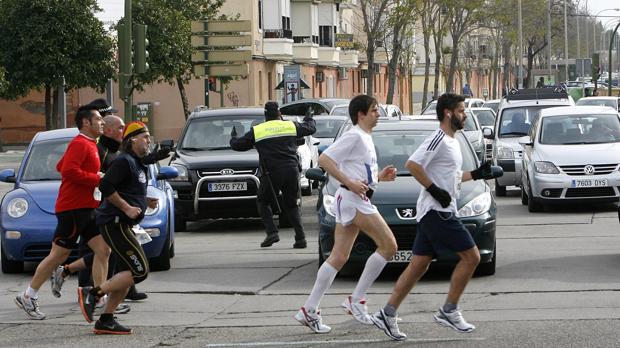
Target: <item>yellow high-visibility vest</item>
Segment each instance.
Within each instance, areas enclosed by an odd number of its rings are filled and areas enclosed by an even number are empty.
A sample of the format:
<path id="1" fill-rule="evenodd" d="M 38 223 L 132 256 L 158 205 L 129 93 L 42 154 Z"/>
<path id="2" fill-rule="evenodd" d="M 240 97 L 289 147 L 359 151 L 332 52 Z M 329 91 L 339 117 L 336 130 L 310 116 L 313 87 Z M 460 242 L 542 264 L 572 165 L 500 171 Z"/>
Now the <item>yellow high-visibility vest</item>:
<path id="1" fill-rule="evenodd" d="M 252 127 L 254 133 L 255 143 L 263 140 L 277 137 L 288 136 L 297 136 L 297 132 L 295 124 L 291 121 L 274 120 L 270 121 L 267 121 Z"/>

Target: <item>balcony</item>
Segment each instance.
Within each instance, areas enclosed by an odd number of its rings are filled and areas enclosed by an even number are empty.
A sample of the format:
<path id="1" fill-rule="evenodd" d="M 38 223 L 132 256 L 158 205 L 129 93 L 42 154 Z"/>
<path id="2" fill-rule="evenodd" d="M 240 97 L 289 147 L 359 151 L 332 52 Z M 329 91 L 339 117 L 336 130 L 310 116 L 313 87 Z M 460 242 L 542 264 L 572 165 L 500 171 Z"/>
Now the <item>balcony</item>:
<path id="1" fill-rule="evenodd" d="M 378 47 L 375 52 L 375 57 L 374 55 L 375 63 L 378 64 L 388 64 L 388 56 L 385 48 L 381 47 Z"/>
<path id="2" fill-rule="evenodd" d="M 344 50 L 340 52 L 340 65 L 341 67 L 350 68 L 357 68 L 359 65 L 359 51 L 355 50 Z"/>
<path id="3" fill-rule="evenodd" d="M 338 67 L 340 64 L 340 55 L 341 49 L 334 47 L 324 47 L 322 46 L 318 48 L 319 57 L 318 58 L 318 64 L 324 66 L 329 66 Z"/>
<path id="4" fill-rule="evenodd" d="M 315 64 L 318 62 L 319 54 L 319 45 L 309 40 L 306 40 L 301 42 L 293 44 L 294 61 L 298 63 L 302 63 Z"/>
<path id="5" fill-rule="evenodd" d="M 285 61 L 290 62 L 293 58 L 293 46 L 292 31 L 279 29 L 271 30 L 264 30 L 263 39 L 263 55 L 270 60 Z"/>

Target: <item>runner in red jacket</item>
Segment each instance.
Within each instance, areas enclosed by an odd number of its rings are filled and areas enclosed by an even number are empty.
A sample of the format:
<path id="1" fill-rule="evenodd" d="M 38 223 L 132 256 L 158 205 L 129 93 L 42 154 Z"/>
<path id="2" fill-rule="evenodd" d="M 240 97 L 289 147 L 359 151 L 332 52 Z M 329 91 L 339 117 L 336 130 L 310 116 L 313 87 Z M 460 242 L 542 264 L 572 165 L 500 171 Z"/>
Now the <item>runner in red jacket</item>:
<path id="1" fill-rule="evenodd" d="M 106 281 L 108 261 L 110 250 L 98 231 L 94 218 L 94 208 L 98 207 L 101 195 L 97 188 L 100 180 L 103 175 L 100 171 L 100 161 L 95 140 L 102 134 L 104 122 L 98 111 L 93 106 L 82 106 L 76 113 L 75 122 L 80 132 L 70 143 L 63 157 L 57 165 L 57 169 L 61 174 L 62 179 L 55 209 L 58 222 L 50 253 L 38 266 L 34 275 L 27 289 L 15 298 L 16 305 L 25 311 L 30 318 L 40 320 L 45 319 L 45 314 L 39 310 L 38 299 L 38 291 L 45 281 L 51 276 L 52 272 L 68 258 L 72 249 L 76 247 L 78 238 L 82 239 L 95 252 L 95 259 L 93 265 L 93 279 L 96 286 Z"/>

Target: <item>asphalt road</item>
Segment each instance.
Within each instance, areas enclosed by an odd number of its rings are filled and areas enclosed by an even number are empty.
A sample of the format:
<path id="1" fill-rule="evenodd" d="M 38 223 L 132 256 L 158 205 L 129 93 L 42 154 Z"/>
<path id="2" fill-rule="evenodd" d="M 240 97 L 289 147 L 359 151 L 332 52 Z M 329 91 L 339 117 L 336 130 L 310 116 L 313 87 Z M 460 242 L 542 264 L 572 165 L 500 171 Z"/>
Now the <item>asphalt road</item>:
<path id="1" fill-rule="evenodd" d="M 55 299 L 46 283 L 40 293 L 41 308 L 49 317 L 43 321 L 30 321 L 13 303 L 13 297 L 27 285 L 31 274 L 8 275 L 0 274 L 0 347 L 101 347 L 124 346 L 147 347 L 175 346 L 186 347 L 384 347 L 418 345 L 432 347 L 617 347 L 620 312 L 618 269 L 620 265 L 620 229 L 615 206 L 577 206 L 557 208 L 544 213 L 530 214 L 520 203 L 517 191 L 512 190 L 507 197 L 498 199 L 498 262 L 496 276 L 473 278 L 461 302 L 465 317 L 478 327 L 474 333 L 463 335 L 432 323 L 432 313 L 443 303 L 449 280 L 449 270 L 433 269 L 406 300 L 399 312 L 401 330 L 409 335 L 409 341 L 394 343 L 374 327 L 361 325 L 340 310 L 339 304 L 353 289 L 356 278 L 339 276 L 322 302 L 323 321 L 334 329 L 330 334 L 317 336 L 291 319 L 312 288 L 317 268 L 317 224 L 313 210 L 317 195 L 304 199 L 304 219 L 310 247 L 303 250 L 293 249 L 293 230 L 281 230 L 281 241 L 270 248 L 259 248 L 263 234 L 258 220 L 226 221 L 208 221 L 189 224 L 189 231 L 177 233 L 175 257 L 171 271 L 152 273 L 138 288 L 149 293 L 148 301 L 132 304 L 132 312 L 119 316 L 119 321 L 134 328 L 134 334 L 122 337 L 96 336 L 91 333 L 92 326 L 84 321 L 76 303 L 76 279 L 69 279 L 65 284 L 63 297 Z M 373 312 L 386 302 L 399 272 L 386 272 L 369 291 L 369 307 Z M 13 164 L 0 154 L 0 165 L 4 168 Z M 11 187 L 0 184 L 0 197 Z"/>

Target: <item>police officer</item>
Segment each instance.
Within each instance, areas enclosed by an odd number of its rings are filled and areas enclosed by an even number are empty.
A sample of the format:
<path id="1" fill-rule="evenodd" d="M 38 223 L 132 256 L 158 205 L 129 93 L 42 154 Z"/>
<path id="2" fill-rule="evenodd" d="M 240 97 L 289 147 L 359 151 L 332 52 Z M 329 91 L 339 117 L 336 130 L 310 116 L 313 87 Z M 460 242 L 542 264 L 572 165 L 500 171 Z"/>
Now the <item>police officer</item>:
<path id="1" fill-rule="evenodd" d="M 269 101 L 265 105 L 265 122 L 252 127 L 250 131 L 238 139 L 235 127 L 232 131 L 230 143 L 231 148 L 237 151 L 247 151 L 255 147 L 259 154 L 260 170 L 260 184 L 257 203 L 260 214 L 266 229 L 266 237 L 260 247 L 268 247 L 279 241 L 278 231 L 273 220 L 273 212 L 270 206 L 278 204 L 276 194 L 281 191 L 283 196 L 283 210 L 293 225 L 295 232 L 295 239 L 294 248 L 306 248 L 307 244 L 301 221 L 301 215 L 300 206 L 301 202 L 300 191 L 300 165 L 297 153 L 298 141 L 302 137 L 316 133 L 315 122 L 311 114 L 307 114 L 302 123 L 283 120 L 280 112 L 278 103 Z"/>

